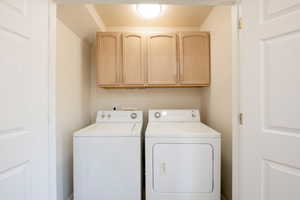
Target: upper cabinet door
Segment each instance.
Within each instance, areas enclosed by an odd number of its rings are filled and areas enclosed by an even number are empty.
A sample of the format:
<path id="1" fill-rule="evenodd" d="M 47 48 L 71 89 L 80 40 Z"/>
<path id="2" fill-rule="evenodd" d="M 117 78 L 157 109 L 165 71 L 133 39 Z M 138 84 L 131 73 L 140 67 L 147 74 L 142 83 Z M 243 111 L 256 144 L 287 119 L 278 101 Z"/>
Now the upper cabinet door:
<path id="1" fill-rule="evenodd" d="M 172 34 L 152 34 L 148 35 L 148 41 L 147 39 L 148 47 L 148 63 L 147 61 L 148 67 L 148 84 L 155 84 L 159 85 L 172 84 L 176 84 L 178 79 L 177 78 L 177 71 L 178 71 L 177 67 L 176 44 L 176 34 L 170 33 Z"/>
<path id="2" fill-rule="evenodd" d="M 97 84 L 100 85 L 115 85 L 119 83 L 120 81 L 120 47 L 120 41 L 121 33 L 116 33 L 104 32 L 102 33 L 97 33 Z"/>
<path id="3" fill-rule="evenodd" d="M 145 82 L 145 76 L 144 59 L 145 55 L 144 50 L 145 42 L 143 34 L 135 33 L 123 33 L 123 53 L 123 57 L 122 80 L 124 85 L 132 85 L 144 84 Z"/>
<path id="4" fill-rule="evenodd" d="M 210 40 L 209 33 L 205 32 L 183 32 L 179 33 L 180 57 L 180 84 L 203 85 L 209 85 L 210 79 Z"/>

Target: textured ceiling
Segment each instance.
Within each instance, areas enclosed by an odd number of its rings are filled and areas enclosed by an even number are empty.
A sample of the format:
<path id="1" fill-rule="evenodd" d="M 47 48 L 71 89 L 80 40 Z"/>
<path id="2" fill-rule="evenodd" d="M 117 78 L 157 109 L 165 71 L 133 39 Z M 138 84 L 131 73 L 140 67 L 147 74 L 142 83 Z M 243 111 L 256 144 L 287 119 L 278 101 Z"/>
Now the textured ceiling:
<path id="1" fill-rule="evenodd" d="M 179 26 L 200 26 L 203 22 L 209 13 L 212 8 L 211 6 L 192 6 L 170 5 L 163 5 L 163 10 L 161 16 L 153 19 L 144 19 L 136 12 L 135 5 L 95 5 L 96 10 L 101 17 L 103 21 L 106 26 L 141 26 L 145 27 L 150 26 L 166 26 L 170 27 Z"/>

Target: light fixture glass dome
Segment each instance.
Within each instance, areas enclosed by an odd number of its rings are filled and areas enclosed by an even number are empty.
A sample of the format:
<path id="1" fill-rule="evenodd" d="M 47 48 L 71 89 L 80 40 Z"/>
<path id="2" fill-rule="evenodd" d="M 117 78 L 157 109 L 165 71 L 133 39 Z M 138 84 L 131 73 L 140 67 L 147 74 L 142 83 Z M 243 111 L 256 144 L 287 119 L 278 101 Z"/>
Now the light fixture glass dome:
<path id="1" fill-rule="evenodd" d="M 143 17 L 147 19 L 155 18 L 156 17 L 160 15 L 162 10 L 161 5 L 159 4 L 137 4 L 136 7 L 137 12 Z"/>

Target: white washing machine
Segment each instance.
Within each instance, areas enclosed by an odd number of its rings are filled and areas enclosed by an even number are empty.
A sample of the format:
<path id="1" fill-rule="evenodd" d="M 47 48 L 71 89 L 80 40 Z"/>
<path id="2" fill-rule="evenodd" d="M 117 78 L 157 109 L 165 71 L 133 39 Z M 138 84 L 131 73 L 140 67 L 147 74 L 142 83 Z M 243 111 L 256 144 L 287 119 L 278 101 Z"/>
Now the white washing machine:
<path id="1" fill-rule="evenodd" d="M 145 136 L 146 170 L 146 200 L 220 200 L 220 133 L 219 133 L 200 122 L 200 115 L 198 110 L 149 110 L 149 121 L 147 127 Z"/>
<path id="2" fill-rule="evenodd" d="M 92 125 L 80 130 L 74 134 L 74 200 L 141 200 L 141 139 L 143 116 L 142 111 L 98 111 L 96 123 Z"/>

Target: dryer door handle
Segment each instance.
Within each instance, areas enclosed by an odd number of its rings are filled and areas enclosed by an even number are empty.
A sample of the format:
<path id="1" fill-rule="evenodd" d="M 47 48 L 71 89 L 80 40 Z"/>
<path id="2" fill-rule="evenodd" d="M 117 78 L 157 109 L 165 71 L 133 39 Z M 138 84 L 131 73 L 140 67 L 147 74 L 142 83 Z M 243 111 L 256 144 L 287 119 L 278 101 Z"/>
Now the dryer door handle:
<path id="1" fill-rule="evenodd" d="M 167 168 L 166 167 L 166 163 L 165 162 L 161 162 L 160 165 L 160 174 L 161 176 L 166 175 L 166 172 Z"/>

